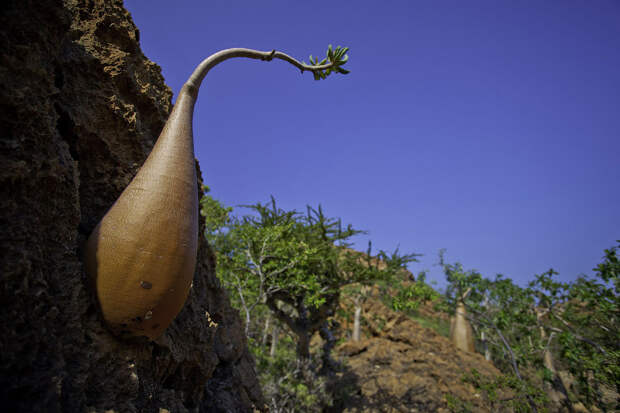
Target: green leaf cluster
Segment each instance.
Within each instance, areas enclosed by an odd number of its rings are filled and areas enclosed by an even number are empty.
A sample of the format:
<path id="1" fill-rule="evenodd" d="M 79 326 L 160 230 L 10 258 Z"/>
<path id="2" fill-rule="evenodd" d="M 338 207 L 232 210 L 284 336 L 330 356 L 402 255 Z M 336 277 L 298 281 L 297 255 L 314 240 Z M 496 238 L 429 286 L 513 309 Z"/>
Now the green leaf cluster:
<path id="1" fill-rule="evenodd" d="M 222 230 L 228 223 L 230 219 L 230 215 L 232 211 L 232 207 L 225 207 L 220 202 L 209 195 L 210 190 L 208 186 L 203 185 L 203 195 L 200 200 L 200 215 L 204 218 L 205 228 L 205 237 L 210 241 L 214 240 L 218 232 Z"/>
<path id="2" fill-rule="evenodd" d="M 426 283 L 426 278 L 425 273 L 420 273 L 414 282 L 406 284 L 400 283 L 396 289 L 396 293 L 392 298 L 391 306 L 396 311 L 414 312 L 418 309 L 420 305 L 438 299 L 439 295 L 430 285 Z"/>
<path id="3" fill-rule="evenodd" d="M 319 61 L 319 58 L 314 58 L 311 54 L 309 58 L 311 66 L 320 66 L 328 64 L 332 65 L 325 69 L 313 70 L 314 79 L 319 80 L 324 79 L 333 73 L 347 74 L 351 72 L 341 67 L 348 62 L 348 55 L 346 54 L 349 50 L 349 48 L 339 46 L 332 50 L 332 45 L 330 44 L 326 53 L 326 57 Z"/>
<path id="4" fill-rule="evenodd" d="M 328 390 L 326 378 L 316 375 L 308 364 L 299 363 L 296 356 L 294 340 L 288 335 L 284 335 L 275 353 L 272 357 L 266 349 L 254 341 L 249 344 L 257 364 L 257 370 L 262 389 L 270 411 L 311 412 L 321 412 L 324 406 L 333 404 L 332 396 Z"/>

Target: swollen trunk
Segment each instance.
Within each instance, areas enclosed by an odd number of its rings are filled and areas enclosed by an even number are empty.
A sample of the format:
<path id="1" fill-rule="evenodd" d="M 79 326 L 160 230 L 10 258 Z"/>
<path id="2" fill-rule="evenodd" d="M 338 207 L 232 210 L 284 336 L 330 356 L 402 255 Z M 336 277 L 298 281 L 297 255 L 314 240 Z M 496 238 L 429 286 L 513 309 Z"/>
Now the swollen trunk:
<path id="1" fill-rule="evenodd" d="M 450 336 L 453 343 L 457 348 L 467 352 L 473 352 L 475 351 L 473 335 L 472 329 L 466 317 L 466 310 L 464 304 L 460 303 L 457 306 L 455 315 L 451 321 L 451 327 Z"/>
<path id="2" fill-rule="evenodd" d="M 192 118 L 196 95 L 184 87 L 178 97 L 173 110 L 155 146 L 140 170 L 102 219 L 88 239 L 85 252 L 86 269 L 106 323 L 116 333 L 122 335 L 146 336 L 152 339 L 159 337 L 180 311 L 187 297 L 192 281 L 196 262 L 198 227 L 198 193 L 193 149 Z"/>

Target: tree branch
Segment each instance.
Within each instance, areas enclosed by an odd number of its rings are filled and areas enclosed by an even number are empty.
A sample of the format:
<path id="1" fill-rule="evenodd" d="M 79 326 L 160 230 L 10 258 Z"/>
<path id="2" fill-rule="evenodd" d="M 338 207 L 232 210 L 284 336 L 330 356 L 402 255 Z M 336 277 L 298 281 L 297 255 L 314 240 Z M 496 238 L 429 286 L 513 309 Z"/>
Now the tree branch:
<path id="1" fill-rule="evenodd" d="M 232 274 L 237 283 L 236 287 L 241 301 L 242 306 L 246 314 L 246 322 L 245 329 L 244 331 L 247 338 L 249 338 L 250 317 L 250 312 L 251 310 L 247 305 L 243 294 L 243 290 L 241 286 L 241 282 L 239 278 L 235 273 Z"/>
<path id="2" fill-rule="evenodd" d="M 287 325 L 288 325 L 291 330 L 296 334 L 300 334 L 303 330 L 295 321 L 295 320 L 279 308 L 276 302 L 276 297 L 268 297 L 266 303 L 276 317 Z"/>
<path id="3" fill-rule="evenodd" d="M 576 333 L 570 324 L 557 314 L 551 310 L 550 314 L 551 314 L 566 326 L 567 329 L 579 340 L 589 344 L 597 349 L 601 354 L 607 355 L 607 351 L 600 346 L 600 345 L 593 341 Z M 560 333 L 564 332 L 562 330 L 552 327 L 550 327 L 551 330 Z"/>
<path id="4" fill-rule="evenodd" d="M 241 57 L 266 61 L 270 61 L 274 59 L 279 59 L 287 62 L 301 70 L 301 72 L 308 71 L 315 72 L 327 69 L 332 67 L 336 64 L 332 62 L 322 65 L 308 65 L 301 62 L 284 53 L 275 50 L 269 51 L 261 51 L 244 48 L 230 48 L 215 53 L 203 60 L 194 71 L 184 86 L 197 91 L 207 73 L 218 64 L 224 61 L 232 58 Z"/>
<path id="5" fill-rule="evenodd" d="M 525 385 L 524 381 L 517 366 L 516 357 L 510 345 L 504 336 L 501 331 L 493 321 L 489 319 L 484 315 L 479 312 L 469 309 L 473 312 L 478 316 L 480 320 L 486 323 L 492 327 L 496 332 L 500 338 L 503 344 L 505 349 L 508 353 L 510 357 L 513 370 L 516 376 L 522 385 Z M 533 411 L 537 413 L 538 411 L 534 402 L 529 394 L 525 394 L 526 397 Z"/>

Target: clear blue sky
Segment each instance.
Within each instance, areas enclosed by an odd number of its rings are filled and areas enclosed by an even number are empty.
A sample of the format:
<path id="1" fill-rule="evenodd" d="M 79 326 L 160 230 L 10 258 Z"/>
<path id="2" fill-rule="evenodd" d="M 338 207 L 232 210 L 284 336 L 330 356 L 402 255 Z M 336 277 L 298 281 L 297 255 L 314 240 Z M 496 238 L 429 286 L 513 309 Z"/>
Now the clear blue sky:
<path id="1" fill-rule="evenodd" d="M 376 248 L 424 254 L 419 264 L 409 265 L 413 272 L 430 269 L 431 277 L 443 285 L 443 275 L 435 265 L 439 248 L 446 248 L 448 261 L 457 261 L 490 277 L 499 272 L 522 283 L 553 266 L 565 280 L 590 271 L 620 235 L 620 3 L 616 1 L 360 1 L 317 2 L 299 1 L 181 1 L 125 0 L 125 4 L 141 32 L 141 47 L 148 57 L 161 66 L 166 81 L 176 95 L 196 64 L 216 50 L 232 47 L 281 50 L 306 61 L 309 54 L 322 55 L 328 44 L 350 46 L 348 74 L 317 82 L 283 62 L 228 61 L 215 68 L 204 81 L 195 111 L 194 130 L 196 154 L 213 196 L 230 205 L 266 202 L 272 193 L 283 208 L 304 210 L 306 204 L 322 204 L 327 213 L 370 233 L 357 239 L 357 248 L 364 249 L 369 237 Z"/>

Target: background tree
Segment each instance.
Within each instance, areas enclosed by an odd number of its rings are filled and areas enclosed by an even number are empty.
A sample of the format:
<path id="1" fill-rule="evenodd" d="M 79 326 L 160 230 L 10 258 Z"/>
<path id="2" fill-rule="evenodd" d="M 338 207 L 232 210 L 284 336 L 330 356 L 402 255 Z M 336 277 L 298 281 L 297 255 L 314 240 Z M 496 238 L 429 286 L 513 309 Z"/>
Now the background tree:
<path id="1" fill-rule="evenodd" d="M 475 351 L 474 344 L 473 330 L 468 318 L 466 301 L 469 299 L 469 307 L 474 303 L 478 303 L 481 298 L 479 291 L 479 287 L 482 281 L 482 276 L 475 270 L 465 271 L 460 263 L 448 264 L 445 260 L 445 250 L 441 250 L 439 254 L 439 265 L 443 268 L 448 284 L 445 296 L 445 303 L 451 314 L 452 314 L 450 326 L 450 338 L 455 346 L 464 351 L 471 352 Z"/>
<path id="2" fill-rule="evenodd" d="M 561 282 L 555 279 L 556 271 L 550 270 L 538 276 L 529 284 L 539 302 L 539 317 L 541 329 L 549 339 L 550 356 L 553 355 L 553 361 L 558 370 L 568 370 L 570 377 L 565 377 L 563 381 L 565 387 L 570 387 L 570 382 L 574 377 L 575 385 L 572 389 L 580 402 L 589 407 L 595 406 L 606 411 L 620 408 L 618 396 L 620 392 L 620 336 L 619 328 L 620 309 L 620 265 L 617 254 L 620 244 L 618 240 L 618 245 L 604 251 L 603 261 L 594 268 L 594 277 L 581 275 L 573 282 Z"/>
<path id="3" fill-rule="evenodd" d="M 360 254 L 350 249 L 349 238 L 362 232 L 349 225 L 344 228 L 340 219 L 329 218 L 325 215 L 321 206 L 317 208 L 308 207 L 305 214 L 280 209 L 273 198 L 270 203 L 245 206 L 253 213 L 239 217 L 229 217 L 223 226 L 210 234 L 218 259 L 218 276 L 234 292 L 245 317 L 247 337 L 251 337 L 252 313 L 261 305 L 265 305 L 274 316 L 295 335 L 297 357 L 300 361 L 310 359 L 310 340 L 313 334 L 318 332 L 323 340 L 323 367 L 329 369 L 330 352 L 335 340 L 331 331 L 330 320 L 338 306 L 341 287 L 352 284 L 368 285 L 381 280 L 387 280 L 393 277 L 415 258 L 415 254 L 403 255 L 396 252 L 390 255 L 381 250 L 377 258 L 382 264 L 374 263 L 375 258 L 362 259 Z M 205 201 L 204 205 L 220 210 L 219 216 L 224 216 L 221 205 L 217 205 L 210 201 Z"/>
<path id="4" fill-rule="evenodd" d="M 471 375 L 467 378 L 481 386 L 509 386 L 524 403 L 519 404 L 517 399 L 510 401 L 521 410 L 534 411 L 547 405 L 547 396 L 540 393 L 540 382 L 546 383 L 547 395 L 570 411 L 583 410 L 587 407 L 610 411 L 617 410 L 620 378 L 620 344 L 618 331 L 619 301 L 618 296 L 620 267 L 616 253 L 620 245 L 605 251 L 603 262 L 596 267 L 594 277 L 580 276 L 573 282 L 560 282 L 552 269 L 538 276 L 524 288 L 499 275 L 492 281 L 469 273 L 470 277 L 458 275 L 463 267 L 458 264 L 450 265 L 442 261 L 449 283 L 447 302 L 453 302 L 465 285 L 473 291 L 465 302 L 469 319 L 477 330 L 485 333 L 493 362 L 507 376 L 493 383 L 484 382 L 479 376 Z"/>
<path id="5" fill-rule="evenodd" d="M 321 406 L 329 405 L 331 398 L 325 377 L 330 377 L 336 366 L 329 356 L 336 340 L 333 334 L 333 315 L 338 307 L 342 287 L 353 284 L 367 286 L 377 282 L 390 280 L 403 271 L 405 265 L 415 259 L 415 254 L 402 255 L 397 251 L 391 254 L 380 251 L 377 257 L 368 257 L 350 248 L 350 238 L 362 232 L 349 225 L 343 226 L 340 219 L 328 218 L 321 207 L 308 207 L 305 214 L 280 209 L 273 198 L 269 203 L 244 206 L 250 213 L 238 216 L 206 194 L 201 204 L 203 214 L 211 216 L 206 235 L 216 253 L 218 276 L 231 294 L 231 300 L 244 317 L 249 344 L 256 357 L 264 389 L 274 411 L 286 410 L 319 411 Z M 316 365 L 311 356 L 310 341 L 315 332 L 322 338 L 321 363 Z M 266 332 L 267 319 L 272 330 L 270 335 Z"/>
<path id="6" fill-rule="evenodd" d="M 545 395 L 522 373 L 522 369 L 532 365 L 534 345 L 532 341 L 532 331 L 536 326 L 535 317 L 532 312 L 533 302 L 530 292 L 499 275 L 493 281 L 483 278 L 481 274 L 474 270 L 465 270 L 460 263 L 450 264 L 445 260 L 445 253 L 440 251 L 440 262 L 449 284 L 446 290 L 444 308 L 450 311 L 462 311 L 461 315 L 471 323 L 471 327 L 477 331 L 476 337 L 484 334 L 492 361 L 505 375 L 496 380 L 488 381 L 474 372 L 466 376 L 467 381 L 485 390 L 490 399 L 498 397 L 498 390 L 509 389 L 515 392 L 515 396 L 502 401 L 520 411 L 536 411 L 546 403 Z"/>

